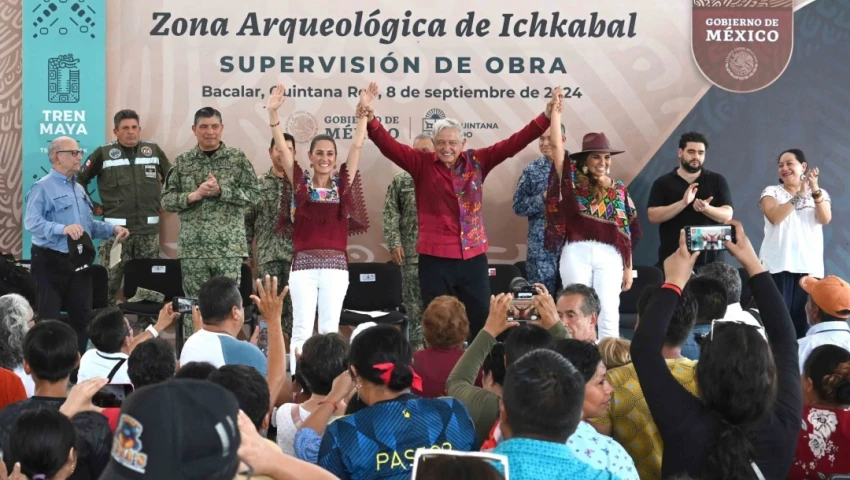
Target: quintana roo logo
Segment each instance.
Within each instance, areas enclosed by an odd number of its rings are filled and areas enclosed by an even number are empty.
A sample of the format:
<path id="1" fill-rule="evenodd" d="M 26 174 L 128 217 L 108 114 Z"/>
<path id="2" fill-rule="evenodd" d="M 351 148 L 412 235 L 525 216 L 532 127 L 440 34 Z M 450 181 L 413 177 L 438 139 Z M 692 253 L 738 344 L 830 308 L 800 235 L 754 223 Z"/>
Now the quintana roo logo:
<path id="1" fill-rule="evenodd" d="M 437 108 L 431 108 L 424 116 L 422 122 L 422 129 L 423 133 L 428 133 L 433 135 L 434 125 L 438 120 L 445 119 L 446 117 L 445 113 L 441 109 Z"/>
<path id="2" fill-rule="evenodd" d="M 777 80 L 789 64 L 793 48 L 794 20 L 793 0 L 692 0 L 692 54 L 698 67 L 706 78 L 716 86 L 730 92 L 747 93 L 761 90 Z"/>

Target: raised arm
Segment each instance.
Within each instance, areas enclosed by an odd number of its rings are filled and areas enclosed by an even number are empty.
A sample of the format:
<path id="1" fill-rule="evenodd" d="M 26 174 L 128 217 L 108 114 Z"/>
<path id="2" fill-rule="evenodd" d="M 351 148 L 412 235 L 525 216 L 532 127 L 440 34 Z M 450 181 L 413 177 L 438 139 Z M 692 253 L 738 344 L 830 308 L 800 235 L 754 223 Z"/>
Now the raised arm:
<path id="1" fill-rule="evenodd" d="M 553 107 L 557 101 L 557 97 L 553 96 L 552 100 L 548 103 L 545 112 L 534 119 L 522 129 L 512 135 L 508 138 L 490 146 L 475 150 L 475 155 L 482 168 L 482 174 L 485 179 L 491 170 L 507 159 L 513 157 L 525 148 L 533 141 L 543 135 L 550 126 L 550 115 Z"/>
<path id="2" fill-rule="evenodd" d="M 725 242 L 726 247 L 748 272 L 750 278 L 749 283 L 754 298 L 758 303 L 766 334 L 772 350 L 777 372 L 777 408 L 783 408 L 785 421 L 799 421 L 802 411 L 801 377 L 799 373 L 798 344 L 794 327 L 787 307 L 772 278 L 762 265 L 739 221 L 729 220 L 735 228 L 736 242 Z"/>
<path id="3" fill-rule="evenodd" d="M 550 142 L 552 146 L 552 160 L 559 179 L 561 179 L 563 174 L 563 166 L 565 154 L 563 146 L 563 138 L 560 131 L 561 121 L 561 117 L 563 106 L 562 101 L 563 97 L 562 88 L 559 86 L 552 91 L 551 111 Z"/>
<path id="4" fill-rule="evenodd" d="M 293 169 L 295 161 L 292 154 L 286 146 L 286 143 L 280 123 L 280 118 L 277 110 L 283 103 L 285 99 L 285 88 L 282 83 L 275 86 L 268 100 L 267 107 L 269 118 L 269 122 L 275 142 L 275 148 L 279 151 L 285 173 L 290 182 L 294 181 Z"/>
<path id="5" fill-rule="evenodd" d="M 684 231 L 680 231 L 679 249 L 664 261 L 666 284 L 651 296 L 645 313 L 646 322 L 642 321 L 635 332 L 630 349 L 633 363 L 642 389 L 651 413 L 663 437 L 679 432 L 690 424 L 690 417 L 699 411 L 700 403 L 699 399 L 690 394 L 673 376 L 662 354 L 666 333 L 682 291 L 690 277 L 698 252 L 691 253 L 686 248 Z"/>
<path id="6" fill-rule="evenodd" d="M 371 82 L 368 87 L 361 91 L 360 102 L 357 107 L 356 113 L 358 118 L 352 144 L 347 157 L 346 163 L 349 185 L 354 183 L 362 150 L 366 135 L 366 128 L 369 117 L 373 117 L 374 113 L 371 104 L 374 99 L 378 96 L 378 87 L 375 82 Z"/>

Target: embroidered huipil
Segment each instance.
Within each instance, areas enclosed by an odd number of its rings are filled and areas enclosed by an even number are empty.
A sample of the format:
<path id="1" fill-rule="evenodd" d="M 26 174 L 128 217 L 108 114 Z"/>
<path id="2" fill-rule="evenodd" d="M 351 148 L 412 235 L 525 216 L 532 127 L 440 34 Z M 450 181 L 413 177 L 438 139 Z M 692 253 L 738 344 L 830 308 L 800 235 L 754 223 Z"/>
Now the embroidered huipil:
<path id="1" fill-rule="evenodd" d="M 601 200 L 597 200 L 586 176 L 577 170 L 574 162 L 565 163 L 563 178 L 559 185 L 557 173 L 553 168 L 550 174 L 548 192 L 546 202 L 546 215 L 547 219 L 545 245 L 551 251 L 555 251 L 567 242 L 596 241 L 614 246 L 627 264 L 631 265 L 632 250 L 640 239 L 641 230 L 634 204 L 623 182 L 618 180 L 613 182 L 612 186 L 606 189 Z"/>
<path id="2" fill-rule="evenodd" d="M 457 259 L 468 259 L 487 252 L 488 242 L 482 215 L 483 182 L 491 170 L 505 160 L 515 155 L 547 130 L 551 122 L 542 113 L 521 130 L 507 139 L 488 147 L 463 151 L 454 167 L 446 167 L 434 152 L 421 152 L 398 142 L 389 135 L 377 118 L 370 121 L 367 127 L 368 135 L 384 156 L 409 173 L 414 178 L 419 225 L 418 253 L 439 257 Z"/>
<path id="3" fill-rule="evenodd" d="M 347 270 L 347 239 L 349 235 L 364 233 L 369 229 L 359 173 L 353 183 L 349 185 L 347 168 L 344 164 L 332 177 L 332 188 L 326 189 L 313 188 L 310 173 L 303 171 L 296 162 L 293 171 L 295 189 L 291 205 L 281 205 L 277 228 L 280 234 L 292 238 L 294 256 L 291 270 L 328 269 L 336 269 Z M 285 201 L 287 195 L 281 195 L 281 202 Z"/>

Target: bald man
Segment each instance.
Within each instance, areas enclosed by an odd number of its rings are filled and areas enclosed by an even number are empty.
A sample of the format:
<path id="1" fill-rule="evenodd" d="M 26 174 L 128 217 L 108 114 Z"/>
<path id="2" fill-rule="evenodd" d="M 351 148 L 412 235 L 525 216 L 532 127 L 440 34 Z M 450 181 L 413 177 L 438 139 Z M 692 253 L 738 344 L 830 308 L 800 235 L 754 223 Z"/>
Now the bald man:
<path id="1" fill-rule="evenodd" d="M 71 325 L 77 334 L 80 353 L 84 352 L 88 338 L 86 329 L 92 306 L 92 287 L 90 269 L 73 263 L 73 259 L 69 252 L 69 239 L 78 240 L 85 234 L 92 238 L 107 239 L 113 237 L 119 242 L 123 242 L 130 234 L 126 228 L 95 220 L 92 213 L 92 204 L 83 187 L 76 182 L 76 174 L 81 168 L 82 152 L 74 139 L 67 137 L 58 137 L 51 142 L 48 153 L 51 164 L 50 172 L 34 184 L 26 197 L 27 209 L 23 226 L 32 235 L 32 272 L 38 287 L 38 309 L 39 319 L 58 319 L 63 306 L 67 312 Z"/>

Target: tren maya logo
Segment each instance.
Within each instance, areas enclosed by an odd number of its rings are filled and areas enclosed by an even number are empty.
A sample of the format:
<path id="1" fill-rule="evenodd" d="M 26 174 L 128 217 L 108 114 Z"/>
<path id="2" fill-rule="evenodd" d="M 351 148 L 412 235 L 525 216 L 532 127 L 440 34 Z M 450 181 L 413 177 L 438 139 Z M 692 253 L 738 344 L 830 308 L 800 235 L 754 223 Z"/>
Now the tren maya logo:
<path id="1" fill-rule="evenodd" d="M 793 0 L 693 0 L 692 21 L 692 53 L 697 66 L 708 80 L 718 87 L 731 92 L 746 93 L 761 90 L 776 81 L 785 70 L 790 60 L 793 48 L 794 21 Z"/>

